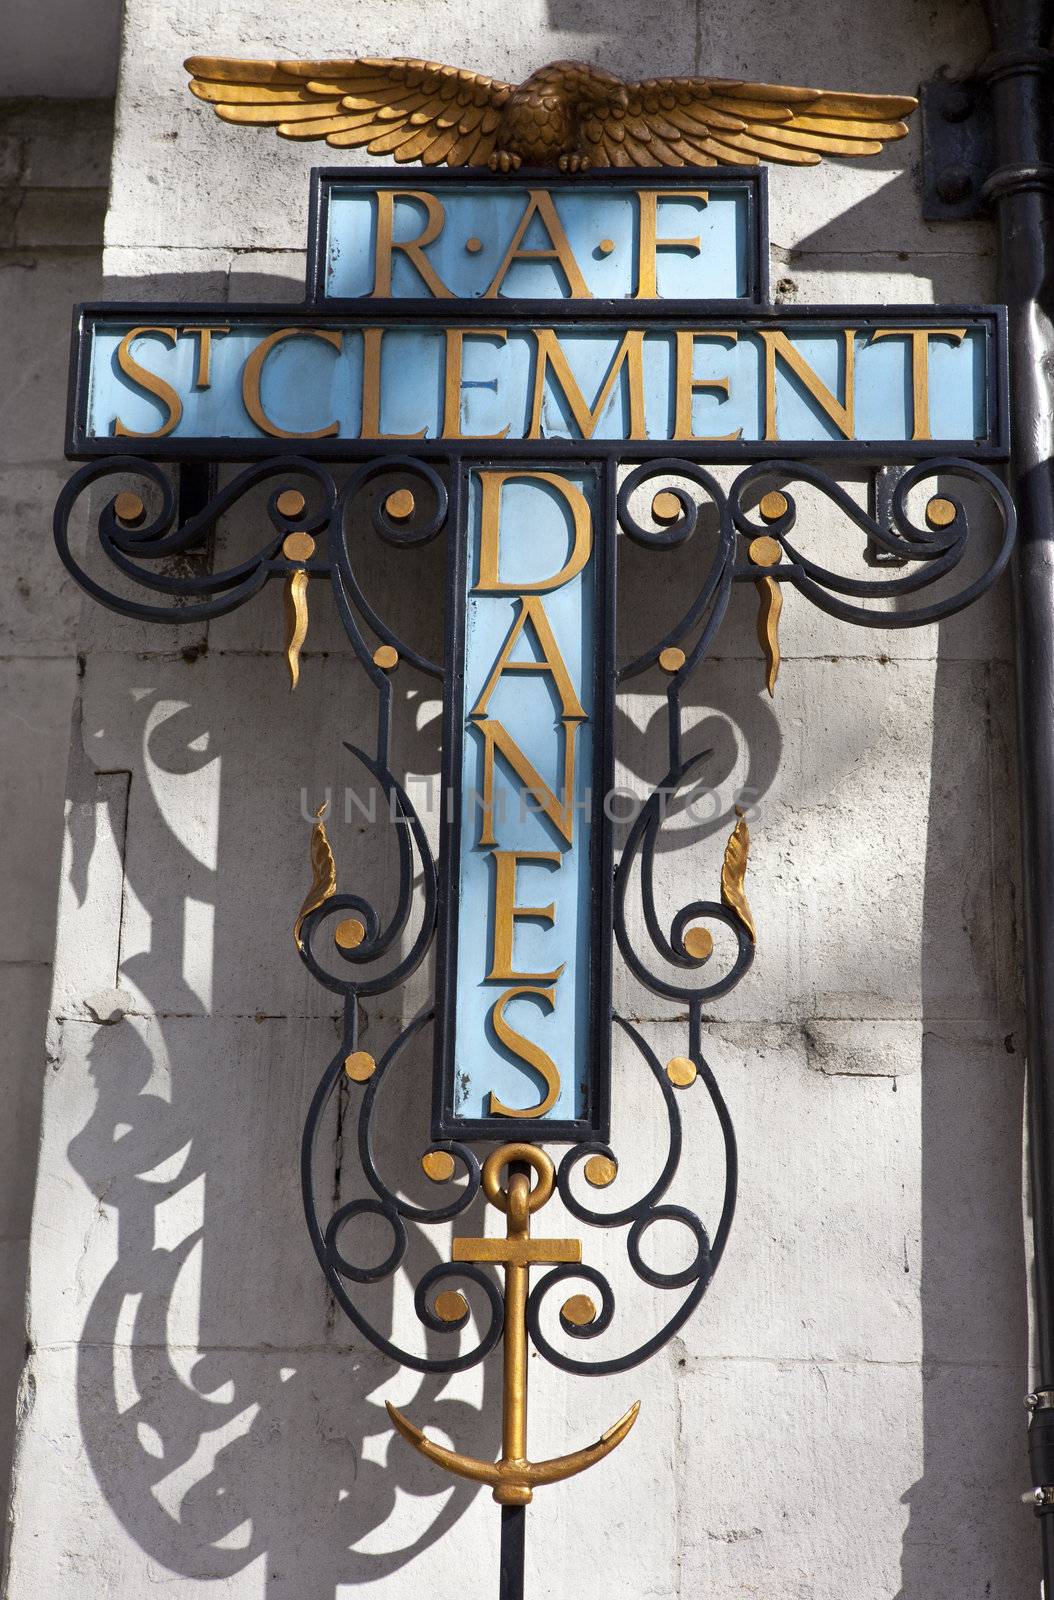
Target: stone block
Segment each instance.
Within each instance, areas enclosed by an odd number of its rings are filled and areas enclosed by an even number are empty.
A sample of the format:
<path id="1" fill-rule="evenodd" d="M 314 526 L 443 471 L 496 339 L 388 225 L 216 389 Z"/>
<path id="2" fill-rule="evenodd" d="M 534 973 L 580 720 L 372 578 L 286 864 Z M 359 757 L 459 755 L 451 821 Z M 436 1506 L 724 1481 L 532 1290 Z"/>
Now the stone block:
<path id="1" fill-rule="evenodd" d="M 226 1023 L 167 1017 L 131 1017 L 109 1026 L 65 1022 L 46 1096 L 46 1125 L 34 1229 L 50 1264 L 49 1274 L 33 1277 L 32 1336 L 40 1344 L 79 1340 L 210 1347 L 263 1343 L 278 1350 L 322 1345 L 335 1317 L 303 1220 L 299 1188 L 299 1141 L 307 1105 L 340 1040 L 333 1023 L 252 1017 Z M 331 1205 L 340 1142 L 330 1159 L 322 1159 L 321 1208 Z M 341 1317 L 334 1336 L 343 1346 L 361 1342 Z"/>
<path id="2" fill-rule="evenodd" d="M 75 302 L 99 293 L 98 261 L 89 254 L 83 257 L 41 259 L 32 264 L 0 265 L 0 324 L 5 330 L 4 341 L 8 375 L 0 397 L 0 461 L 25 467 L 60 460 L 64 444 L 72 309 Z"/>
<path id="3" fill-rule="evenodd" d="M 20 174 L 22 185 L 32 189 L 80 188 L 107 191 L 113 135 L 113 103 L 105 99 L 80 99 L 72 101 L 32 101 L 0 112 L 0 129 L 24 142 L 24 156 Z"/>
<path id="4" fill-rule="evenodd" d="M 89 1562 L 93 1581 L 141 1592 L 162 1583 L 191 1590 L 211 1583 L 238 1600 L 256 1600 L 264 1583 L 269 1600 L 299 1600 L 308 1572 L 340 1600 L 368 1583 L 371 1594 L 396 1600 L 417 1582 L 451 1594 L 463 1588 L 469 1567 L 479 1586 L 496 1586 L 500 1513 L 489 1492 L 450 1478 L 412 1452 L 391 1430 L 383 1397 L 466 1452 L 486 1458 L 497 1454 L 495 1395 L 476 1370 L 452 1380 L 426 1378 L 338 1350 L 264 1351 L 83 1346 L 40 1349 L 31 1362 L 33 1405 L 12 1512 L 18 1532 L 9 1578 L 11 1596 L 37 1594 L 44 1574 L 81 1573 Z M 669 1476 L 675 1452 L 674 1408 L 669 1391 L 644 1410 L 632 1434 L 610 1459 L 565 1486 L 539 1489 L 528 1521 L 527 1574 L 536 1593 L 553 1583 L 597 1600 L 610 1591 L 613 1555 L 632 1592 L 673 1593 L 679 1538 L 672 1516 L 640 1517 L 643 1495 L 670 1497 Z M 563 1384 L 558 1373 L 533 1372 L 531 1447 L 540 1458 L 594 1439 L 634 1397 L 633 1381 Z M 62 1494 L 65 1517 L 48 1517 L 43 1482 Z"/>
<path id="5" fill-rule="evenodd" d="M 18 248 L 38 250 L 94 250 L 101 247 L 107 199 L 106 189 L 64 187 L 27 190 L 24 194 L 15 220 L 14 243 Z"/>
<path id="6" fill-rule="evenodd" d="M 226 251 L 179 243 L 158 246 L 128 245 L 111 240 L 112 213 L 107 214 L 107 242 L 103 257 L 107 297 L 115 300 L 183 302 L 212 301 L 226 298 L 228 255 Z"/>
<path id="7" fill-rule="evenodd" d="M 734 991 L 715 1003 L 716 1014 L 737 1017 L 983 1017 L 1013 1010 L 1015 946 L 1004 925 L 993 926 L 993 906 L 1012 899 L 1013 873 L 1000 835 L 1013 804 L 1007 750 L 991 740 L 991 723 L 1003 715 L 1005 679 L 990 679 L 984 664 L 943 662 L 937 674 L 923 662 L 855 663 L 799 660 L 785 664 L 774 706 L 759 684 L 756 699 L 743 697 L 741 662 L 715 662 L 700 681 L 702 700 L 685 717 L 684 751 L 713 750 L 688 798 L 673 803 L 656 854 L 656 892 L 665 925 L 690 898 L 717 898 L 722 851 L 735 821 L 734 804 L 748 806 L 752 841 L 746 886 L 759 934 L 754 967 Z M 645 795 L 665 768 L 665 716 L 660 704 L 642 696 L 620 727 L 621 770 L 616 782 Z M 616 1008 L 661 1015 L 667 1010 L 623 977 L 616 963 Z M 703 976 L 711 983 L 728 967 L 732 938 L 717 928 L 718 948 Z M 648 950 L 636 890 L 631 888 L 627 915 L 637 950 Z"/>
<path id="8" fill-rule="evenodd" d="M 964 1592 L 1025 1593 L 1035 1564 L 1032 1543 L 1011 1511 L 1023 1467 L 1017 1372 L 968 1366 L 927 1368 L 814 1361 L 760 1364 L 733 1360 L 705 1363 L 684 1384 L 682 1396 L 682 1482 L 696 1487 L 681 1518 L 683 1590 L 723 1600 L 772 1593 L 804 1600 L 920 1593 L 937 1600 L 957 1600 Z"/>
<path id="9" fill-rule="evenodd" d="M 16 1433 L 18 1390 L 26 1354 L 25 1313 L 25 1289 L 29 1247 L 24 1239 L 0 1239 L 0 1493 L 6 1506 L 11 1483 L 11 1472 Z"/>
<path id="10" fill-rule="evenodd" d="M 71 654 L 81 602 L 80 592 L 58 560 L 51 536 L 51 508 L 73 468 L 42 466 L 24 469 L 13 467 L 4 471 L 0 483 L 0 655 L 23 657 L 64 656 Z"/>
<path id="11" fill-rule="evenodd" d="M 330 834 L 338 866 L 338 887 L 371 897 L 384 918 L 391 915 L 398 880 L 398 837 L 383 798 L 343 742 L 374 747 L 375 706 L 358 692 L 354 668 L 344 661 L 317 659 L 307 664 L 294 698 L 282 658 L 214 657 L 209 653 L 190 665 L 124 656 L 90 662 L 85 682 L 83 747 L 92 770 L 132 772 L 118 981 L 141 994 L 140 1009 L 184 1013 L 333 1015 L 340 1003 L 306 972 L 294 949 L 291 925 L 310 884 L 309 824 L 317 804 L 331 794 Z M 418 740 L 429 740 L 404 719 L 394 759 L 414 763 Z M 425 1002 L 426 990 L 414 985 L 379 1010 L 396 1014 Z M 81 992 L 113 986 L 113 975 Z M 426 818 L 434 843 L 438 814 Z"/>
<path id="12" fill-rule="evenodd" d="M 23 1241 L 28 1237 L 40 1126 L 40 1105 L 45 1073 L 45 1041 L 51 974 L 46 965 L 0 963 L 0 1012 L 6 1021 L 0 1049 L 0 1083 L 7 1112 L 0 1123 L 0 1241 Z M 21 1301 L 21 1288 L 5 1279 L 0 1301 Z"/>
<path id="13" fill-rule="evenodd" d="M 190 1592 L 219 1588 L 233 1600 L 299 1600 L 308 1574 L 337 1600 L 347 1600 L 362 1585 L 391 1600 L 418 1582 L 455 1593 L 464 1583 L 467 1562 L 477 1566 L 496 1584 L 498 1509 L 487 1494 L 449 1480 L 393 1436 L 381 1397 L 389 1394 L 412 1415 L 424 1415 L 471 1447 L 493 1449 L 493 1433 L 479 1430 L 477 1385 L 444 1385 L 336 1350 L 138 1350 L 85 1346 L 39 1351 L 32 1364 L 32 1408 L 11 1514 L 17 1532 L 10 1565 L 9 1594 L 29 1597 L 70 1585 L 95 1593 L 144 1594 L 161 1585 Z M 63 1518 L 53 1516 L 56 1494 L 63 1500 Z"/>
<path id="14" fill-rule="evenodd" d="M 126 836 L 130 772 L 97 773 L 86 756 L 81 741 L 80 704 L 78 700 L 71 739 L 55 956 L 52 1014 L 59 1024 L 68 1017 L 88 1018 L 87 997 L 117 986 L 124 887 L 123 861 Z M 58 1049 L 58 1038 L 53 1038 L 53 1049 Z"/>
<path id="15" fill-rule="evenodd" d="M 231 301 L 300 303 L 305 299 L 306 257 L 304 249 L 283 250 L 241 250 L 232 254 L 229 267 L 228 296 Z"/>
<path id="16" fill-rule="evenodd" d="M 55 922 L 55 885 L 62 838 L 62 800 L 70 709 L 73 700 L 75 668 L 71 660 L 0 660 L 0 810 L 7 820 L 0 843 L 0 868 L 6 887 L 7 914 L 0 930 L 0 961 L 49 962 L 52 953 Z"/>
<path id="17" fill-rule="evenodd" d="M 1021 1156 L 1022 1076 L 1019 1057 L 1007 1053 L 1002 1034 L 965 1024 L 841 1025 L 843 1071 L 815 1071 L 815 1021 L 804 1029 L 710 1028 L 703 1049 L 728 1102 L 739 1145 L 740 1187 L 736 1218 L 724 1258 L 702 1305 L 680 1337 L 688 1358 L 805 1359 L 1003 1365 L 1026 1361 L 1022 1240 L 1007 1234 L 1007 1217 L 1017 1206 Z M 702 1082 L 677 1097 L 688 1133 L 682 1174 L 673 1198 L 700 1210 L 712 1236 L 720 1213 L 723 1162 Z M 643 1028 L 663 1058 L 685 1047 L 679 1029 Z M 856 1065 L 875 1031 L 886 1053 L 871 1074 Z"/>

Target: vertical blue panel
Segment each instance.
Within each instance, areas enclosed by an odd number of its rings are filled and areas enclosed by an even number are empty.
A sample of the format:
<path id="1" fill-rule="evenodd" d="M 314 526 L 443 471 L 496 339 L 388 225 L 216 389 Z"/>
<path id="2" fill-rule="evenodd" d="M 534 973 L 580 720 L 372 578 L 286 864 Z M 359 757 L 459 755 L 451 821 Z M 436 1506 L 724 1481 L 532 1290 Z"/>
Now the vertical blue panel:
<path id="1" fill-rule="evenodd" d="M 550 1120 L 567 1122 L 589 1116 L 592 880 L 591 876 L 594 683 L 597 608 L 595 544 L 584 570 L 539 598 L 585 717 L 576 733 L 573 838 L 569 845 L 499 754 L 494 761 L 493 830 L 498 850 L 556 852 L 558 863 L 526 862 L 517 865 L 516 904 L 554 907 L 553 921 L 517 918 L 514 923 L 512 966 L 521 973 L 546 974 L 564 968 L 557 979 L 490 980 L 494 949 L 496 864 L 493 850 L 480 842 L 483 829 L 484 743 L 472 714 L 520 611 L 516 593 L 479 594 L 481 478 L 477 470 L 470 474 L 465 582 L 464 697 L 455 714 L 462 724 L 460 860 L 450 867 L 457 887 L 453 1060 L 455 1117 L 486 1119 L 492 1093 L 510 1110 L 538 1105 L 545 1093 L 544 1079 L 497 1039 L 491 1009 L 505 990 L 524 984 L 553 990 L 554 1005 L 526 995 L 508 1001 L 505 1021 L 548 1054 L 560 1074 L 560 1093 L 545 1118 L 523 1119 L 525 1134 Z M 523 469 L 501 487 L 499 579 L 526 587 L 559 572 L 567 561 L 574 541 L 571 511 L 561 492 Z M 562 703 L 548 671 L 503 673 L 487 702 L 486 715 L 500 720 L 541 777 L 560 798 L 564 794 Z M 553 470 L 587 500 L 594 537 L 596 482 L 588 473 Z M 510 660 L 540 660 L 538 640 L 528 625 L 519 636 Z"/>

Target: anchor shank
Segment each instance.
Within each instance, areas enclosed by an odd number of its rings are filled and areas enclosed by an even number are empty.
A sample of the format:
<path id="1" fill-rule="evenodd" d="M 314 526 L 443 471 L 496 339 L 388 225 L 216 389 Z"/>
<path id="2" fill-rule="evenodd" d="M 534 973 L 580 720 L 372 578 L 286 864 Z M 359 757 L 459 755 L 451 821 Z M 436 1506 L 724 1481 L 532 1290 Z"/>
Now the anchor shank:
<path id="1" fill-rule="evenodd" d="M 527 1454 L 527 1356 L 526 1313 L 529 1267 L 522 1261 L 514 1257 L 507 1260 L 505 1270 L 504 1374 L 503 1393 L 503 1457 L 507 1460 L 524 1461 Z M 528 1201 L 530 1182 L 526 1172 L 522 1170 L 510 1174 L 508 1194 L 508 1240 L 527 1240 L 529 1227 Z"/>

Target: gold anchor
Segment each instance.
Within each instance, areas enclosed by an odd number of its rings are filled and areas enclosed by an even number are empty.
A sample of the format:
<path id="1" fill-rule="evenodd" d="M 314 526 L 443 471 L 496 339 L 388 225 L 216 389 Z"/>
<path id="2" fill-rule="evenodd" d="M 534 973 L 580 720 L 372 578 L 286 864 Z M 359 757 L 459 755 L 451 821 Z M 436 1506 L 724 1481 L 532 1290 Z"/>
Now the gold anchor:
<path id="1" fill-rule="evenodd" d="M 386 1406 L 395 1428 L 415 1449 L 447 1471 L 492 1486 L 494 1500 L 504 1506 L 524 1506 L 531 1501 L 534 1486 L 560 1481 L 585 1470 L 612 1452 L 631 1430 L 639 1410 L 639 1401 L 595 1443 L 579 1451 L 534 1464 L 526 1456 L 527 1406 L 527 1344 L 526 1311 L 529 1271 L 532 1265 L 581 1262 L 581 1242 L 569 1239 L 531 1239 L 529 1214 L 541 1208 L 552 1195 L 555 1175 L 552 1160 L 539 1149 L 524 1143 L 509 1143 L 492 1152 L 483 1166 L 482 1185 L 488 1202 L 508 1216 L 506 1239 L 454 1239 L 452 1254 L 453 1261 L 503 1263 L 505 1270 L 505 1288 L 502 1456 L 497 1463 L 474 1459 L 434 1443 L 387 1401 Z M 538 1180 L 532 1189 L 527 1172 L 512 1170 L 505 1190 L 499 1181 L 503 1170 L 514 1165 L 530 1167 Z"/>

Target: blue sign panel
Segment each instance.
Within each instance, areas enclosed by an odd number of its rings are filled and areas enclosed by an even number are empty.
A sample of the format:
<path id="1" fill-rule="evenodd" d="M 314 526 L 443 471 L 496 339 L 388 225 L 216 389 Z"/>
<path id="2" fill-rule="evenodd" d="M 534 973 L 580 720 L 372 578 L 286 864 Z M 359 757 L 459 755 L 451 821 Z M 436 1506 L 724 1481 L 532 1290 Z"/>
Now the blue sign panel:
<path id="1" fill-rule="evenodd" d="M 994 404 L 1001 324 L 995 314 L 943 308 L 939 319 L 896 310 L 864 319 L 852 311 L 745 320 L 701 314 L 691 322 L 572 321 L 549 325 L 506 317 L 501 323 L 283 320 L 231 308 L 225 320 L 204 321 L 181 307 L 149 321 L 88 313 L 85 382 L 77 426 L 81 449 L 146 441 L 230 443 L 274 448 L 267 441 L 478 441 L 492 445 L 552 441 L 688 442 L 705 445 L 878 444 L 1001 446 Z"/>
<path id="2" fill-rule="evenodd" d="M 603 1087 L 592 1069 L 591 1023 L 602 1000 L 598 929 L 604 900 L 596 867 L 604 829 L 603 799 L 610 782 L 595 733 L 598 705 L 607 692 L 602 669 L 607 629 L 600 593 L 605 560 L 594 472 L 553 468 L 472 467 L 467 474 L 467 511 L 457 575 L 457 615 L 452 632 L 451 680 L 460 683 L 446 744 L 457 814 L 444 851 L 449 892 L 444 925 L 438 1047 L 444 1080 L 443 1124 L 460 1132 L 503 1120 L 567 1131 L 599 1128 L 605 1114 Z"/>
<path id="3" fill-rule="evenodd" d="M 325 185 L 319 300 L 403 299 L 534 300 L 642 299 L 758 302 L 762 286 L 756 176 L 714 178 L 698 173 L 637 187 L 555 180 L 536 187 L 505 179 L 473 179 L 431 188 L 423 175 L 396 185 L 332 180 Z"/>

